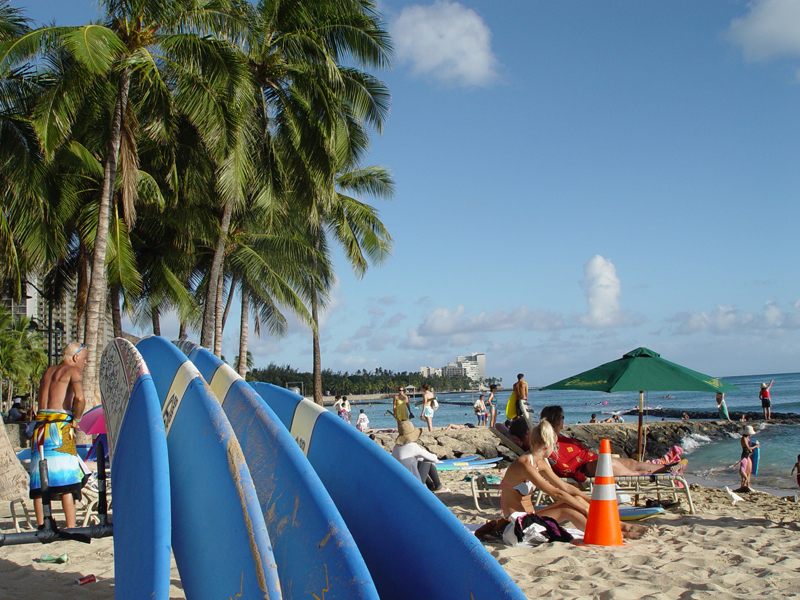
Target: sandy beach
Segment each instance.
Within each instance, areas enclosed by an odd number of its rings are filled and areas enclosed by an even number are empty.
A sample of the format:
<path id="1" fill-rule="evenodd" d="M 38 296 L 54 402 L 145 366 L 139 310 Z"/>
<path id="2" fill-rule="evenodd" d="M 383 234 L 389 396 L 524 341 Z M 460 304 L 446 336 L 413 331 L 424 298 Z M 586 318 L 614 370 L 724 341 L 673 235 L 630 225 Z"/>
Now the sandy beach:
<path id="1" fill-rule="evenodd" d="M 763 492 L 746 495 L 744 501 L 733 506 L 724 490 L 696 485 L 692 486 L 697 515 L 689 515 L 680 507 L 647 522 L 652 529 L 645 537 L 616 548 L 582 547 L 569 544 L 546 544 L 532 548 L 514 548 L 491 543 L 486 546 L 529 598 L 667 599 L 680 598 L 739 598 L 752 600 L 753 596 L 779 598 L 800 595 L 800 523 L 800 505 Z M 36 545 L 12 546 L 0 548 L 0 597 L 6 600 L 51 599 L 113 599 L 113 540 L 103 539 L 87 544 L 61 542 L 44 546 Z M 480 524 L 499 515 L 499 510 L 483 502 L 484 510 L 475 510 L 464 472 L 444 472 L 441 479 L 452 491 L 438 496 L 464 524 Z M 36 562 L 42 553 L 57 555 L 67 552 L 70 562 L 60 565 Z M 184 598 L 178 572 L 173 563 L 170 599 Z M 6 502 L 0 510 L 0 522 L 5 533 L 13 530 Z M 74 579 L 91 573 L 98 577 L 98 582 L 77 587 Z"/>

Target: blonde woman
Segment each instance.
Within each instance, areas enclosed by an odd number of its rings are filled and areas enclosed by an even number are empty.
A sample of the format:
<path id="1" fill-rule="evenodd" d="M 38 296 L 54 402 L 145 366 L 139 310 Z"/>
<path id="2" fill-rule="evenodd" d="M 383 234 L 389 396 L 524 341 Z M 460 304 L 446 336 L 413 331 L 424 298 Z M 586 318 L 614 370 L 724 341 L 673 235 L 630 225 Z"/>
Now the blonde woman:
<path id="1" fill-rule="evenodd" d="M 590 498 L 575 488 L 563 482 L 552 472 L 546 459 L 554 450 L 558 437 L 548 420 L 543 420 L 530 433 L 530 451 L 519 458 L 508 468 L 501 483 L 501 507 L 505 518 L 515 512 L 526 512 L 549 517 L 561 523 L 568 521 L 581 531 L 585 530 Z M 535 489 L 540 489 L 555 500 L 554 504 L 534 511 L 530 496 Z M 641 526 L 622 523 L 622 536 L 633 539 L 640 537 L 647 529 Z"/>

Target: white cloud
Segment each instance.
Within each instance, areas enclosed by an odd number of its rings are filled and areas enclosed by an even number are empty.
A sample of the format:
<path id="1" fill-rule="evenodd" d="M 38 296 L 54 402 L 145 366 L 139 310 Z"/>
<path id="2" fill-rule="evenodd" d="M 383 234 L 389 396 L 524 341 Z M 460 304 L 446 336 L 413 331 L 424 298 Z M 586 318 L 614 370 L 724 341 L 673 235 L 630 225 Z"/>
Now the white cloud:
<path id="1" fill-rule="evenodd" d="M 763 313 L 743 312 L 733 306 L 717 305 L 710 311 L 687 311 L 678 313 L 667 321 L 675 324 L 674 334 L 689 335 L 706 331 L 715 334 L 721 335 L 752 332 L 777 332 L 800 329 L 800 315 L 798 303 L 792 303 L 795 312 L 784 312 L 774 301 L 767 301 L 764 305 Z"/>
<path id="2" fill-rule="evenodd" d="M 342 290 L 341 284 L 337 277 L 330 290 L 329 295 L 329 301 L 326 307 L 319 311 L 319 329 L 326 329 L 328 319 L 339 309 L 345 305 L 345 301 Z"/>
<path id="3" fill-rule="evenodd" d="M 431 77 L 442 82 L 455 85 L 486 87 L 497 78 L 496 69 L 497 61 L 491 49 L 491 31 L 476 12 L 456 2 L 438 1 L 429 6 L 415 5 L 405 7 L 390 28 L 395 44 L 396 53 L 400 62 L 410 63 L 414 74 Z"/>
<path id="4" fill-rule="evenodd" d="M 391 328 L 396 326 L 406 319 L 406 315 L 400 313 L 396 313 L 391 317 L 383 324 L 382 328 Z"/>
<path id="5" fill-rule="evenodd" d="M 482 312 L 471 316 L 466 314 L 465 306 L 459 305 L 455 311 L 440 307 L 429 313 L 418 330 L 421 335 L 430 337 L 482 332 L 509 330 L 520 328 L 527 330 L 538 330 L 542 331 L 565 328 L 565 325 L 560 317 L 554 313 L 541 310 L 532 310 L 524 305 L 507 311 L 502 309 L 490 313 Z"/>
<path id="6" fill-rule="evenodd" d="M 582 284 L 586 290 L 588 309 L 588 314 L 580 319 L 588 327 L 594 329 L 602 329 L 626 324 L 629 320 L 623 313 L 620 306 L 621 286 L 614 264 L 600 255 L 596 255 L 584 265 L 584 271 L 585 277 Z"/>
<path id="7" fill-rule="evenodd" d="M 341 341 L 339 345 L 334 352 L 339 353 L 347 353 L 351 352 L 355 349 L 358 348 L 358 344 L 352 340 L 346 339 Z"/>
<path id="8" fill-rule="evenodd" d="M 800 3 L 796 0 L 755 0 L 748 5 L 749 14 L 733 20 L 728 31 L 728 38 L 742 47 L 745 57 L 750 60 L 765 60 L 780 55 L 800 56 Z"/>

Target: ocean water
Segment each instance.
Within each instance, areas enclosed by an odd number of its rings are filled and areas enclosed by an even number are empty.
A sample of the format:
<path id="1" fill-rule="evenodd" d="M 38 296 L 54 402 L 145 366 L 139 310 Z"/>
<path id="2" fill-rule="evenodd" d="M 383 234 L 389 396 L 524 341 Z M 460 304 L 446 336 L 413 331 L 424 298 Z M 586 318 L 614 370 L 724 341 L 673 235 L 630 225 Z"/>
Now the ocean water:
<path id="1" fill-rule="evenodd" d="M 764 487 L 781 490 L 797 490 L 796 479 L 788 475 L 800 452 L 800 425 L 774 425 L 759 429 L 763 424 L 754 421 L 753 426 L 759 431 L 756 437 L 761 443 L 761 463 L 758 475 L 753 477 L 752 483 L 755 488 Z M 621 411 L 638 408 L 638 392 L 607 393 L 579 391 L 544 391 L 530 390 L 529 401 L 533 410 L 538 413 L 545 405 L 558 404 L 564 407 L 566 423 L 588 422 L 593 412 L 600 420 Z M 783 374 L 722 377 L 724 381 L 738 386 L 740 390 L 726 393 L 726 401 L 730 411 L 762 411 L 758 395 L 761 383 L 775 379 L 771 392 L 773 413 L 800 412 L 800 373 Z M 683 442 L 689 461 L 687 473 L 714 480 L 722 485 L 739 485 L 740 480 L 733 467 L 740 455 L 739 438 L 714 441 L 694 437 Z M 670 398 L 666 398 L 667 392 L 645 392 L 645 406 L 668 408 L 682 410 L 698 410 L 717 411 L 714 394 L 691 392 L 669 392 Z M 433 422 L 435 427 L 445 426 L 450 423 L 477 423 L 471 406 L 478 394 L 439 394 L 440 409 L 436 411 Z M 370 426 L 376 428 L 395 428 L 395 421 L 386 411 L 391 408 L 391 399 L 364 405 L 353 405 L 352 424 L 362 407 L 370 420 Z M 504 409 L 511 392 L 497 393 L 499 421 L 504 420 Z M 624 420 L 629 421 L 636 419 L 636 415 L 624 415 Z M 424 422 L 415 417 L 414 421 L 417 426 L 425 426 Z M 660 421 L 662 417 L 650 417 L 648 421 Z M 416 406 L 413 413 L 418 416 L 420 409 Z"/>

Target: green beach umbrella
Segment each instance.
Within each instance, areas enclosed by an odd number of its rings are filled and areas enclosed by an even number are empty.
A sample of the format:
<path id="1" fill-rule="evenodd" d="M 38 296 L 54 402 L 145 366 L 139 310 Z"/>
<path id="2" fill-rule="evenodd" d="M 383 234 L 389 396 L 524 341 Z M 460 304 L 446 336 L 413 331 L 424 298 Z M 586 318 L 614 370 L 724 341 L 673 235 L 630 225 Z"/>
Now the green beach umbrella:
<path id="1" fill-rule="evenodd" d="M 587 371 L 541 388 L 543 390 L 580 390 L 609 392 L 626 391 L 639 391 L 639 461 L 643 458 L 643 433 L 644 391 L 692 391 L 716 393 L 738 390 L 739 388 L 715 378 L 687 368 L 662 358 L 659 354 L 641 346 L 626 354 L 622 358 L 606 363 Z"/>

